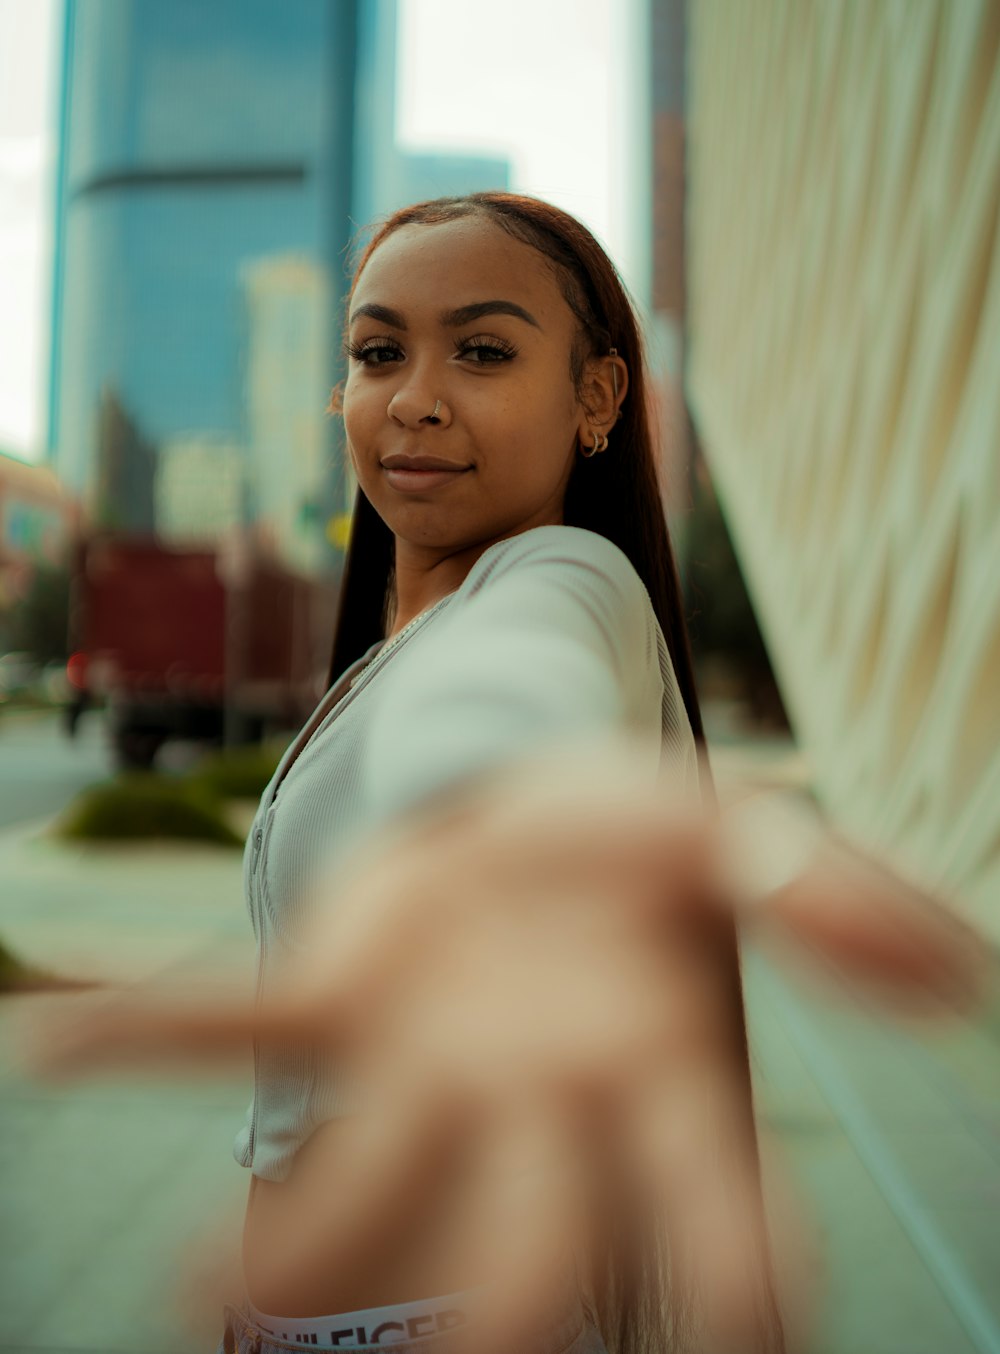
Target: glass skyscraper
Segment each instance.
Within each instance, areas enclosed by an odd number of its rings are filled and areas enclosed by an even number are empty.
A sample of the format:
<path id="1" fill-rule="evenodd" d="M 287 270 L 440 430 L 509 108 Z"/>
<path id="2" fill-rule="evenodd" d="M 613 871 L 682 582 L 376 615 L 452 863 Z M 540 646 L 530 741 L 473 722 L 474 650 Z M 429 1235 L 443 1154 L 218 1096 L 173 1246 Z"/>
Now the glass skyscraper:
<path id="1" fill-rule="evenodd" d="M 400 154 L 394 142 L 396 0 L 67 0 L 54 296 L 51 452 L 62 479 L 83 501 L 86 522 L 99 529 L 156 534 L 169 544 L 236 537 L 290 568 L 312 573 L 329 561 L 330 540 L 339 540 L 349 498 L 337 422 L 324 412 L 339 371 L 340 322 L 356 224 L 416 198 L 508 185 L 508 166 L 497 159 Z"/>
<path id="2" fill-rule="evenodd" d="M 311 564 L 322 551 L 323 526 L 344 496 L 337 482 L 336 426 L 323 412 L 336 371 L 337 333 L 350 230 L 358 6 L 354 0 L 169 0 L 116 0 L 112 4 L 67 0 L 64 98 L 58 204 L 51 432 L 54 462 L 95 525 L 177 536 L 240 522 L 257 524 L 288 563 Z"/>

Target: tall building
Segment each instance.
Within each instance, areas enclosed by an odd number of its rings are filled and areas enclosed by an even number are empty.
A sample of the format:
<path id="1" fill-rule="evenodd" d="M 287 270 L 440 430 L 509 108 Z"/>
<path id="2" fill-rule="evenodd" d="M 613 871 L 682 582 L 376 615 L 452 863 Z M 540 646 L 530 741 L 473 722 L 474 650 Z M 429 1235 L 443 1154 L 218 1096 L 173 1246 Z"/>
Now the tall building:
<path id="1" fill-rule="evenodd" d="M 835 820 L 962 900 L 983 927 L 1000 936 L 1000 461 L 1000 236 L 1000 25 L 996 3 L 848 6 L 763 0 L 752 6 L 690 5 L 688 132 L 688 388 L 698 429 L 762 620 L 793 724 L 814 766 L 816 789 Z"/>
<path id="2" fill-rule="evenodd" d="M 178 439 L 250 447 L 256 405 L 249 393 L 257 351 L 246 281 L 293 254 L 323 282 L 321 319 L 310 316 L 307 368 L 315 376 L 310 431 L 291 437 L 293 447 L 311 440 L 313 460 L 329 469 L 325 483 L 308 491 L 321 503 L 313 518 L 316 535 L 344 495 L 336 480 L 335 425 L 323 412 L 336 367 L 338 304 L 344 283 L 343 254 L 351 233 L 357 0 L 327 4 L 309 0 L 172 0 L 168 5 L 125 0 L 108 4 L 67 0 L 50 419 L 53 458 L 64 480 L 90 504 L 97 521 L 129 530 L 153 528 L 155 468 L 160 449 Z M 273 428 L 268 435 L 275 449 L 282 438 Z"/>
<path id="3" fill-rule="evenodd" d="M 155 491 L 155 514 L 156 532 L 165 544 L 178 547 L 192 546 L 197 548 L 220 543 L 242 528 L 248 517 L 245 484 L 248 458 L 244 447 L 223 440 L 194 437 L 180 437 L 162 445 L 157 460 Z"/>
<path id="4" fill-rule="evenodd" d="M 247 265 L 243 280 L 246 321 L 247 438 L 250 483 L 254 498 L 251 513 L 259 545 L 280 562 L 310 572 L 319 566 L 323 538 L 318 529 L 329 438 L 323 409 L 329 401 L 331 377 L 325 340 L 332 306 L 328 273 L 311 258 L 279 255 Z"/>
<path id="5" fill-rule="evenodd" d="M 87 503 L 92 523 L 117 529 L 176 533 L 190 516 L 177 475 L 182 464 L 221 478 L 220 520 L 230 514 L 234 447 L 245 454 L 242 495 L 250 536 L 290 567 L 314 571 L 327 555 L 351 496 L 337 422 L 324 412 L 339 374 L 340 322 L 352 240 L 359 224 L 417 198 L 507 185 L 507 162 L 486 158 L 404 154 L 395 145 L 396 0 L 99 0 L 66 0 L 65 63 L 57 212 L 50 423 L 51 455 L 65 482 Z M 170 467 L 157 468 L 170 447 Z"/>

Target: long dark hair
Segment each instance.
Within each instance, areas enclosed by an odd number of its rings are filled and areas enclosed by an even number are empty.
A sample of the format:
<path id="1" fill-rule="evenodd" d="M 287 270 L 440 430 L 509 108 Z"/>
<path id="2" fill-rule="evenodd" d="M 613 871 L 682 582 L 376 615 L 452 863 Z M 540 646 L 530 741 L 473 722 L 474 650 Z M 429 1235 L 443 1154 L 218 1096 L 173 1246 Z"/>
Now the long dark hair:
<path id="1" fill-rule="evenodd" d="M 617 270 L 590 231 L 570 215 L 538 199 L 506 193 L 488 192 L 424 202 L 399 210 L 377 228 L 360 257 L 353 277 L 352 292 L 368 260 L 386 238 L 406 225 L 434 225 L 473 215 L 484 217 L 546 258 L 579 327 L 571 354 L 571 374 L 579 390 L 587 360 L 616 349 L 629 371 L 629 389 L 605 455 L 576 459 L 566 490 L 563 521 L 604 535 L 625 553 L 646 587 L 669 650 L 691 728 L 700 745 L 704 740 L 679 579 L 662 504 L 642 342 L 635 312 Z M 664 1275 L 658 1245 L 638 1245 L 627 1224 L 617 1229 L 612 1221 L 601 1271 L 592 1276 L 602 1334 L 612 1354 L 656 1354 L 683 1345 L 687 1303 L 678 1285 L 663 1293 Z M 355 508 L 334 639 L 330 684 L 382 637 L 393 585 L 394 539 L 360 490 Z M 741 1073 L 740 1127 L 756 1154 L 749 1066 L 737 939 L 734 927 L 724 924 L 718 934 L 718 956 L 730 1018 L 734 1054 Z M 783 1343 L 766 1255 L 761 1262 L 760 1349 L 781 1350 Z"/>

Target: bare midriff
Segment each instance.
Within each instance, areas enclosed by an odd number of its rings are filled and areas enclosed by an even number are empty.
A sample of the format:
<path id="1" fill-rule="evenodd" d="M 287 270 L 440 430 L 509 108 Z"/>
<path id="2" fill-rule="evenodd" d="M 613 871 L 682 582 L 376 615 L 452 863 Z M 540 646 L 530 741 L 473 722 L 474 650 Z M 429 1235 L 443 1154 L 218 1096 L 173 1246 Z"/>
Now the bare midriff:
<path id="1" fill-rule="evenodd" d="M 274 1316 L 305 1317 L 333 1314 L 411 1301 L 472 1289 L 482 1285 L 484 1268 L 468 1241 L 487 1216 L 510 1237 L 510 1177 L 493 1177 L 485 1192 L 481 1179 L 474 1189 L 456 1173 L 442 1186 L 437 1172 L 432 1187 L 419 1178 L 386 1207 L 386 1222 L 362 1220 L 358 1242 L 348 1257 L 332 1261 L 323 1243 L 323 1218 L 336 1218 L 337 1199 L 324 1191 L 324 1162 L 334 1161 L 344 1121 L 332 1121 L 318 1130 L 298 1154 L 291 1176 L 283 1182 L 252 1179 L 244 1233 L 244 1271 L 248 1297 L 255 1307 Z"/>

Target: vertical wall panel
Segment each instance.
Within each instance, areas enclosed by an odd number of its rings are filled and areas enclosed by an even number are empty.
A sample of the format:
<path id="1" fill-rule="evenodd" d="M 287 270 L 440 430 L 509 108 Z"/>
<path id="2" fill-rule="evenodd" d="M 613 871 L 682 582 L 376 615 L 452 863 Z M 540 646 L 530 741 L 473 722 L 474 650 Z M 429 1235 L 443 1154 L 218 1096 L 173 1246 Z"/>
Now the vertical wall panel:
<path id="1" fill-rule="evenodd" d="M 821 4 L 821 0 L 761 0 L 753 5 L 693 0 L 690 19 L 689 104 L 689 393 L 697 424 L 766 630 L 793 722 L 814 763 L 818 792 L 839 822 L 952 890 L 989 927 L 1000 933 L 1000 5 L 993 0 Z"/>

